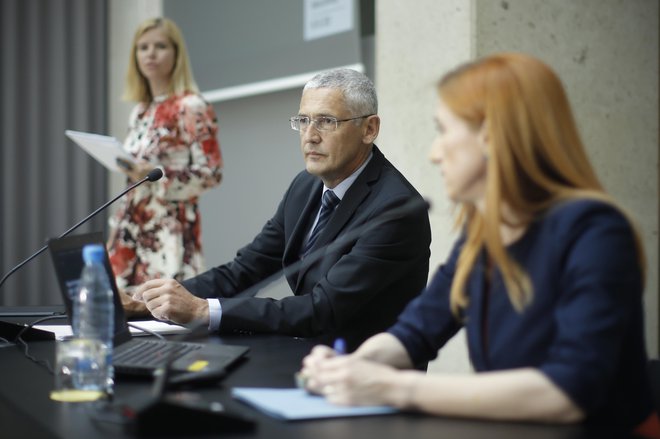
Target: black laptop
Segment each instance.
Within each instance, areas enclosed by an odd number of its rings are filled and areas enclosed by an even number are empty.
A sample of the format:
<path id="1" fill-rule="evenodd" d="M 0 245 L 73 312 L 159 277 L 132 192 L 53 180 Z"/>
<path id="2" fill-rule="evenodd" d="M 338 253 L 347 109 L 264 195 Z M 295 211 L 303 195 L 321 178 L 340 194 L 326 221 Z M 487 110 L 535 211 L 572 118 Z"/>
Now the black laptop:
<path id="1" fill-rule="evenodd" d="M 129 330 L 111 267 L 106 253 L 105 266 L 113 291 L 115 304 L 113 365 L 117 375 L 151 375 L 169 360 L 171 361 L 170 371 L 174 373 L 195 372 L 204 373 L 223 372 L 244 357 L 250 348 L 243 346 L 172 341 L 153 339 L 133 338 Z M 83 247 L 88 244 L 101 244 L 105 249 L 101 232 L 97 232 L 50 240 L 48 244 L 69 321 L 71 323 L 72 309 L 72 298 L 78 291 L 81 272 L 84 265 L 82 254 Z"/>

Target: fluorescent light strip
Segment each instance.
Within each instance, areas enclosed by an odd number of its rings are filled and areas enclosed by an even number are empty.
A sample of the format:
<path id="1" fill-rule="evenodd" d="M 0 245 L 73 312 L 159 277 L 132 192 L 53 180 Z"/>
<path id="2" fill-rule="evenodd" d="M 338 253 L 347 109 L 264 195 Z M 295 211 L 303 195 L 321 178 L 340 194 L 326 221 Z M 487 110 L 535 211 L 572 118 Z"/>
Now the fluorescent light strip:
<path id="1" fill-rule="evenodd" d="M 317 71 L 252 83 L 202 92 L 203 97 L 210 103 L 215 103 L 228 100 L 268 93 L 292 88 L 304 85 L 310 79 L 315 75 L 328 69 Z M 351 65 L 345 66 L 342 68 L 349 68 L 360 72 L 364 72 L 364 65 L 360 63 Z"/>

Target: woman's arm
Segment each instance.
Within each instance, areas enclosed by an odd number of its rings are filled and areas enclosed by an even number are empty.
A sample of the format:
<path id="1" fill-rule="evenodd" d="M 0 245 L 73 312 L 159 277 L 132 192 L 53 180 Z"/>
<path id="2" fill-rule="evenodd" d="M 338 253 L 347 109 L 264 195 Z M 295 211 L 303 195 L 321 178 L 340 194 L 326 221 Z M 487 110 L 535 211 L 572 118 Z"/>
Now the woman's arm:
<path id="1" fill-rule="evenodd" d="M 342 405 L 389 405 L 406 410 L 414 410 L 439 415 L 496 420 L 571 423 L 584 419 L 584 412 L 543 374 L 536 369 L 528 368 L 468 375 L 426 374 L 422 372 L 409 370 L 400 371 L 388 365 L 363 359 L 367 356 L 386 363 L 396 363 L 401 360 L 390 340 L 375 337 L 365 342 L 364 350 L 360 349 L 353 355 L 327 357 L 303 370 L 309 375 L 308 385 L 311 390 L 324 394 L 330 402 Z M 390 347 L 384 350 L 375 349 L 378 345 Z"/>
<path id="2" fill-rule="evenodd" d="M 470 375 L 424 374 L 412 371 L 400 372 L 400 377 L 392 382 L 392 386 L 400 389 L 389 392 L 393 399 L 384 402 L 405 409 L 412 409 L 434 414 L 461 417 L 470 417 L 495 420 L 532 421 L 559 423 L 578 422 L 584 418 L 584 412 L 541 372 L 533 368 L 526 368 L 504 371 L 481 373 Z"/>
<path id="3" fill-rule="evenodd" d="M 388 365 L 400 369 L 408 369 L 413 367 L 412 363 L 407 351 L 401 342 L 396 337 L 389 333 L 381 333 L 373 336 L 366 340 L 353 354 L 355 357 Z"/>

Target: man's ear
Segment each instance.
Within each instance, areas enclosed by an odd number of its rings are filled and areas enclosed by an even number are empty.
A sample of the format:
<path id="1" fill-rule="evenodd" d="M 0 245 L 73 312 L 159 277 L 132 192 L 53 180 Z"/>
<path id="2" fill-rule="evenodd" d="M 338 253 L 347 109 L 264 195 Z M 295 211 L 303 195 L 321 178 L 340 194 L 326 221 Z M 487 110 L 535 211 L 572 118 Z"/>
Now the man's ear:
<path id="1" fill-rule="evenodd" d="M 373 115 L 368 117 L 364 125 L 363 138 L 363 143 L 368 144 L 372 144 L 377 137 L 379 133 L 380 123 L 380 119 L 378 115 Z"/>

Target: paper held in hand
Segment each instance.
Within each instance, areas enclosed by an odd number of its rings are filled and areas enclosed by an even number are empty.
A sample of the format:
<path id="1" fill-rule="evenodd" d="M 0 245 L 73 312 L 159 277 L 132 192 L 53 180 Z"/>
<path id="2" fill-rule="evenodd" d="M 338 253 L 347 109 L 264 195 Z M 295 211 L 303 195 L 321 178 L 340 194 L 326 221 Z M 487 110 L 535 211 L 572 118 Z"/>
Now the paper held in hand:
<path id="1" fill-rule="evenodd" d="M 114 137 L 96 134 L 70 130 L 66 130 L 65 134 L 89 154 L 111 171 L 117 172 L 121 171 L 117 163 L 118 158 L 131 163 L 135 162 L 132 156 L 124 150 L 121 143 Z"/>

